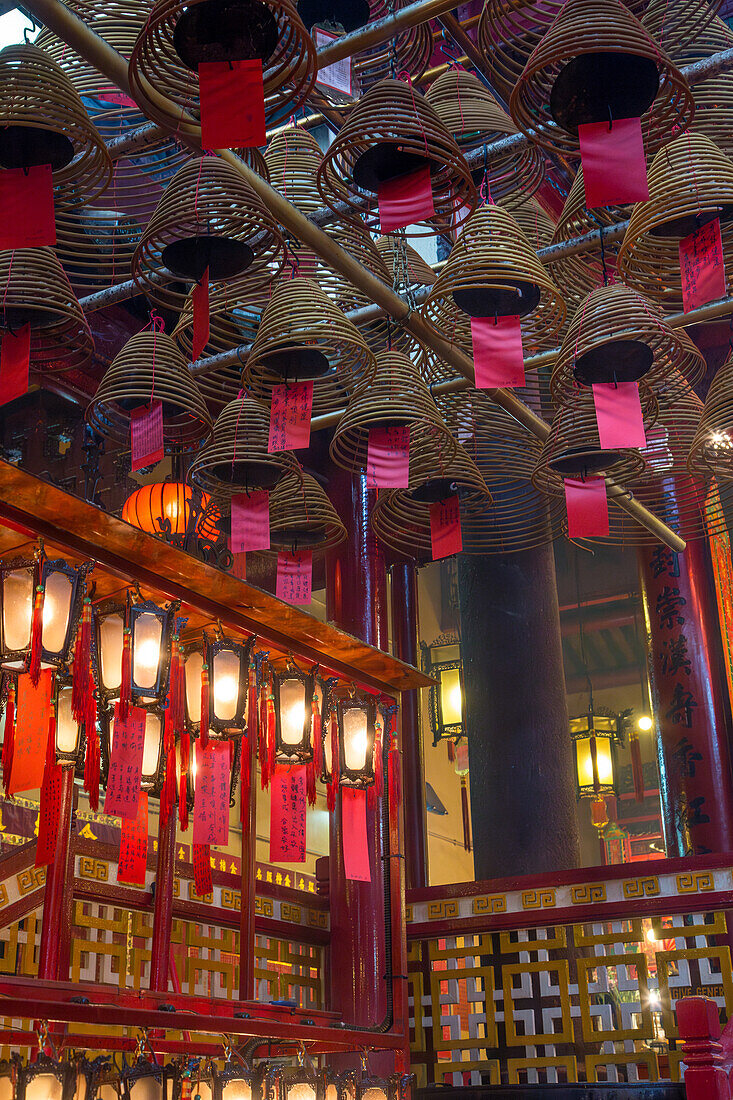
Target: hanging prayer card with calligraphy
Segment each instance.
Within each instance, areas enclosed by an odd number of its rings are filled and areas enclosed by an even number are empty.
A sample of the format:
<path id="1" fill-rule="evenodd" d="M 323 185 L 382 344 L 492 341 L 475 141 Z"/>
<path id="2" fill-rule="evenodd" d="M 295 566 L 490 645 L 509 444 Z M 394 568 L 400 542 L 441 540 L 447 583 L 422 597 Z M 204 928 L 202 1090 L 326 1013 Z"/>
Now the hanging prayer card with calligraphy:
<path id="1" fill-rule="evenodd" d="M 234 496 L 231 501 L 231 541 L 230 548 L 233 554 L 245 553 L 249 551 L 268 550 L 270 546 L 269 490 L 258 490 L 248 493 L 241 493 Z"/>
<path id="2" fill-rule="evenodd" d="M 23 396 L 27 392 L 29 384 L 30 354 L 30 324 L 26 323 L 14 333 L 7 331 L 1 336 L 0 351 L 0 406 Z"/>
<path id="3" fill-rule="evenodd" d="M 460 506 L 458 494 L 430 504 L 430 520 L 432 555 L 435 561 L 452 555 L 462 551 L 462 535 L 460 519 Z"/>
<path id="4" fill-rule="evenodd" d="M 720 221 L 716 218 L 702 226 L 680 242 L 679 249 L 683 301 L 683 312 L 687 312 L 726 295 L 726 280 Z"/>
<path id="5" fill-rule="evenodd" d="M 41 670 L 38 685 L 34 687 L 29 675 L 19 675 L 18 680 L 14 749 L 9 788 L 9 795 L 41 788 L 44 777 L 54 674 L 52 669 Z"/>
<path id="6" fill-rule="evenodd" d="M 488 318 L 471 318 L 471 327 L 476 389 L 482 389 L 521 386 L 525 384 L 524 360 L 520 320 L 519 316 L 499 316 Z"/>
<path id="7" fill-rule="evenodd" d="M 302 765 L 291 767 L 277 767 L 270 780 L 270 862 L 275 863 L 305 863 L 306 847 L 306 767 Z"/>
<path id="8" fill-rule="evenodd" d="M 313 388 L 313 381 L 305 381 L 296 383 L 273 386 L 272 395 L 268 447 L 269 453 L 287 450 L 307 448 L 310 442 L 310 435 Z"/>
<path id="9" fill-rule="evenodd" d="M 351 880 L 369 882 L 371 878 L 366 823 L 367 791 L 344 787 L 341 792 L 342 802 L 342 829 L 344 864 L 346 878 Z"/>
<path id="10" fill-rule="evenodd" d="M 568 525 L 568 537 L 572 539 L 588 537 L 607 537 L 609 533 L 609 518 L 605 478 L 596 478 L 583 480 L 564 478 Z"/>
<path id="11" fill-rule="evenodd" d="M 201 898 L 211 894 L 213 888 L 212 881 L 210 848 L 208 844 L 194 844 L 192 846 L 192 852 L 194 875 L 194 882 L 196 893 Z"/>
<path id="12" fill-rule="evenodd" d="M 276 593 L 276 597 L 294 605 L 310 605 L 312 597 L 312 550 L 300 550 L 298 551 L 282 551 L 278 552 Z"/>
<path id="13" fill-rule="evenodd" d="M 246 60 L 201 62 L 198 69 L 201 122 L 201 141 L 204 149 L 210 151 L 217 149 L 264 146 L 266 142 L 265 109 L 262 64 L 261 58 Z"/>
<path id="14" fill-rule="evenodd" d="M 140 707 L 129 707 L 127 718 L 121 718 L 119 702 L 115 706 L 114 729 L 110 757 L 110 762 L 105 801 L 104 812 L 126 818 L 133 818 L 137 816 L 141 787 L 142 765 L 145 739 L 146 711 Z"/>
<path id="15" fill-rule="evenodd" d="M 403 427 L 373 428 L 369 429 L 366 478 L 368 488 L 407 488 L 409 483 L 409 453 L 410 431 L 408 426 Z"/>
<path id="16" fill-rule="evenodd" d="M 642 448 L 646 446 L 646 438 L 640 401 L 638 383 L 632 381 L 615 383 L 594 383 L 592 388 L 601 449 L 632 448 Z"/>
<path id="17" fill-rule="evenodd" d="M 148 406 L 143 406 L 132 410 L 130 415 L 132 460 L 131 465 L 132 472 L 161 461 L 164 456 L 164 444 L 162 402 L 154 399 Z"/>
<path id="18" fill-rule="evenodd" d="M 137 885 L 145 885 L 148 848 L 148 793 L 141 790 L 138 803 L 137 814 L 134 818 L 123 818 L 122 822 L 117 877 L 117 881 Z"/>
<path id="19" fill-rule="evenodd" d="M 197 769 L 194 808 L 193 844 L 227 845 L 229 833 L 229 811 L 231 768 L 231 750 L 229 741 L 210 741 L 206 749 L 202 749 L 199 742 L 196 746 L 196 759 Z"/>

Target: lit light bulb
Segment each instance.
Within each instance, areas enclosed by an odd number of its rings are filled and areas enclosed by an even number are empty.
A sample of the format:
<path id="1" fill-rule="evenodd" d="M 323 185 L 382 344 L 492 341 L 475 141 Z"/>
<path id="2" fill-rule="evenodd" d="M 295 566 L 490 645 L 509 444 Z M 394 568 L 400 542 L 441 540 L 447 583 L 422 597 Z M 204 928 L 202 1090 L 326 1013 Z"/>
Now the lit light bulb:
<path id="1" fill-rule="evenodd" d="M 651 943 L 659 942 L 656 935 L 653 926 L 647 930 L 646 935 L 647 940 Z"/>
<path id="2" fill-rule="evenodd" d="M 639 717 L 637 724 L 639 730 L 643 731 L 647 731 L 651 730 L 653 724 L 652 717 L 645 715 Z"/>
<path id="3" fill-rule="evenodd" d="M 238 694 L 238 684 L 235 678 L 231 676 L 224 676 L 217 678 L 215 685 L 215 701 L 217 706 L 234 702 L 237 698 Z"/>
<path id="4" fill-rule="evenodd" d="M 460 683 L 456 683 L 452 688 L 450 696 L 450 705 L 455 714 L 459 715 L 459 721 L 462 714 L 462 701 Z"/>
<path id="5" fill-rule="evenodd" d="M 160 647 L 159 643 L 152 639 L 146 639 L 136 646 L 136 665 L 142 671 L 150 673 L 152 679 L 157 671 L 160 652 Z"/>

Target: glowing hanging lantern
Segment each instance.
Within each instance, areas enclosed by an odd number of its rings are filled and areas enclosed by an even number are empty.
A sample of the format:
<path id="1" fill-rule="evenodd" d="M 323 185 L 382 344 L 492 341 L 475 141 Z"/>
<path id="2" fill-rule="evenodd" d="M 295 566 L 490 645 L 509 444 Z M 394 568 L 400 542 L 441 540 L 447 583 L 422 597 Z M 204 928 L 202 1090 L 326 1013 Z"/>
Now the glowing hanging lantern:
<path id="1" fill-rule="evenodd" d="M 570 719 L 570 730 L 574 751 L 576 775 L 576 793 L 578 797 L 599 800 L 603 795 L 613 793 L 615 789 L 614 765 L 616 746 L 621 742 L 621 719 L 615 714 L 601 715 L 590 710 L 585 715 Z"/>
<path id="2" fill-rule="evenodd" d="M 56 759 L 58 764 L 77 764 L 81 746 L 80 727 L 72 712 L 72 701 L 73 687 L 70 679 L 58 679 L 56 689 Z"/>
<path id="3" fill-rule="evenodd" d="M 41 601 L 40 668 L 62 668 L 68 663 L 81 610 L 85 587 L 84 582 L 92 564 L 88 562 L 78 567 L 71 566 L 62 560 L 51 561 L 42 557 L 40 561 L 26 560 L 0 564 L 0 582 L 2 605 L 0 620 L 0 661 L 3 667 L 21 672 L 26 671 L 30 663 L 33 638 L 33 611 L 37 598 Z"/>
<path id="4" fill-rule="evenodd" d="M 201 722 L 203 664 L 207 664 L 208 689 L 204 694 L 208 701 L 208 730 L 211 737 L 218 739 L 240 735 L 247 725 L 249 669 L 255 639 L 240 643 L 219 636 L 213 642 L 205 638 L 202 644 L 190 648 L 185 655 L 186 716 L 190 732 L 198 732 Z"/>
<path id="5" fill-rule="evenodd" d="M 192 532 L 198 537 L 215 541 L 219 533 L 220 510 L 212 503 L 210 495 L 178 481 L 146 485 L 133 492 L 122 507 L 121 518 L 140 530 L 163 538 L 182 537 Z"/>
<path id="6" fill-rule="evenodd" d="M 152 1061 L 140 1054 L 134 1064 L 125 1066 L 121 1077 L 123 1100 L 172 1100 L 177 1076 L 175 1068 L 171 1065 L 164 1066 L 158 1063 L 153 1055 Z"/>
<path id="7" fill-rule="evenodd" d="M 94 609 L 93 621 L 95 634 L 94 657 L 95 676 L 101 705 L 104 707 L 119 698 L 122 678 L 122 663 L 126 617 L 126 605 L 113 601 L 106 601 Z"/>
<path id="8" fill-rule="evenodd" d="M 301 672 L 290 659 L 282 672 L 273 671 L 273 685 L 276 725 L 275 730 L 275 744 L 276 758 L 283 763 L 305 763 L 313 759 L 314 751 L 312 736 L 312 704 L 315 687 L 313 674 Z"/>
<path id="9" fill-rule="evenodd" d="M 437 681 L 430 689 L 430 719 L 434 746 L 444 739 L 456 740 L 465 735 L 463 677 L 463 672 L 460 645 L 449 636 L 443 635 L 429 646 L 421 642 L 423 670 Z"/>
<path id="10" fill-rule="evenodd" d="M 375 780 L 375 763 L 374 756 L 377 710 L 376 704 L 372 697 L 354 694 L 345 699 L 340 699 L 337 704 L 339 743 L 340 780 L 342 785 L 363 787 L 373 784 Z"/>

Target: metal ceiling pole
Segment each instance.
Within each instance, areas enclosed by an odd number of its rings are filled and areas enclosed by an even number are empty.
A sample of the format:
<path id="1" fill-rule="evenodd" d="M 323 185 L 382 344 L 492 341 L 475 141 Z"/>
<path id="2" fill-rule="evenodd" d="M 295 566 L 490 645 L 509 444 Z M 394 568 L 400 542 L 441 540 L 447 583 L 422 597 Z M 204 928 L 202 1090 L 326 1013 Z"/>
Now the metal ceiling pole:
<path id="1" fill-rule="evenodd" d="M 263 201 L 277 220 L 392 317 L 472 383 L 474 378 L 472 360 L 455 345 L 435 333 L 394 291 L 366 269 L 229 150 L 217 150 L 221 159 L 237 170 Z M 27 7 L 53 31 L 127 94 L 131 93 L 126 60 L 58 0 L 28 0 Z M 659 539 L 676 551 L 684 550 L 685 542 L 656 516 L 609 478 L 607 482 L 611 499 Z M 488 396 L 541 441 L 549 435 L 549 426 L 510 391 L 505 389 L 485 390 Z M 189 142 L 201 131 L 195 119 L 187 118 L 185 122 Z M 431 9 L 426 18 L 436 15 L 440 3 L 425 1 L 424 10 Z"/>
<path id="2" fill-rule="evenodd" d="M 320 69 L 387 40 L 399 32 L 436 18 L 454 9 L 456 5 L 455 0 L 417 0 L 402 9 L 367 24 L 363 27 L 334 41 L 330 46 L 318 51 L 318 65 Z"/>

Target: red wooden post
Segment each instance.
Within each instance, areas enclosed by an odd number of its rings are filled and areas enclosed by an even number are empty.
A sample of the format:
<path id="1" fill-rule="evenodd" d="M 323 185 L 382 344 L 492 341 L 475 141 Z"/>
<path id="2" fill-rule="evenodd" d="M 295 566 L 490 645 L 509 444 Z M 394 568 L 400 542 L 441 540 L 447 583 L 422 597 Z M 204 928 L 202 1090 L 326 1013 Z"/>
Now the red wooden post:
<path id="1" fill-rule="evenodd" d="M 39 953 L 38 978 L 46 980 L 58 981 L 61 942 L 70 936 L 70 927 L 64 927 L 70 921 L 71 909 L 68 903 L 69 895 L 65 888 L 67 876 L 74 787 L 74 771 L 72 766 L 64 766 L 62 772 L 60 806 L 55 848 L 52 862 L 47 866 Z"/>
<path id="2" fill-rule="evenodd" d="M 254 735 L 249 737 L 248 742 L 251 755 L 250 770 L 251 781 L 250 786 L 249 817 L 242 825 L 241 850 L 241 888 L 239 1000 L 251 1000 L 255 996 L 254 983 L 255 963 L 254 959 L 255 935 L 256 819 L 257 791 L 258 774 L 257 769 L 257 741 Z"/>
<path id="3" fill-rule="evenodd" d="M 720 1042 L 721 1030 L 717 1006 L 712 999 L 701 997 L 682 998 L 677 1005 L 677 1020 L 680 1037 L 684 1042 L 682 1057 L 686 1066 L 684 1082 L 688 1100 L 730 1100 L 731 1094 L 727 1072 L 722 1066 L 722 1047 Z"/>
<path id="4" fill-rule="evenodd" d="M 159 823 L 157 868 L 156 873 L 150 971 L 150 989 L 160 992 L 168 991 L 169 959 L 172 923 L 173 892 L 177 815 L 173 807 L 165 824 Z"/>

